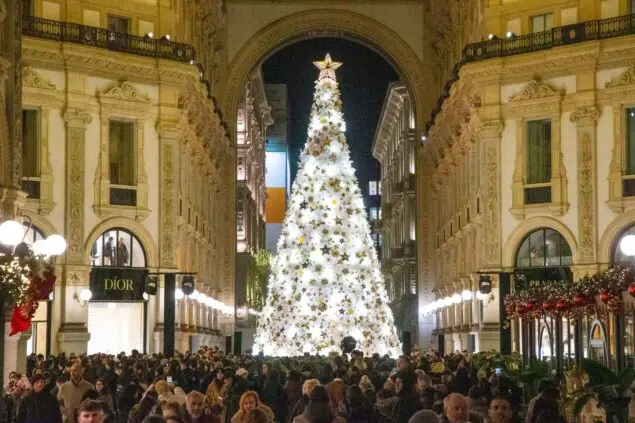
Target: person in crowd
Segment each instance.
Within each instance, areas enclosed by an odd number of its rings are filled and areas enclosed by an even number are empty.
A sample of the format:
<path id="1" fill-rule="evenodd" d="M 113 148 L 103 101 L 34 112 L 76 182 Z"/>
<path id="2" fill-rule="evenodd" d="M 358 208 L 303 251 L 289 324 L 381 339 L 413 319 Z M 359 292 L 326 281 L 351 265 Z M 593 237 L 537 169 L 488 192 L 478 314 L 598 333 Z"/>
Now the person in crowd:
<path id="1" fill-rule="evenodd" d="M 85 392 L 90 389 L 94 389 L 93 385 L 83 379 L 84 370 L 82 364 L 76 363 L 70 367 L 70 380 L 62 385 L 59 390 L 57 397 L 63 408 L 63 416 L 66 422 L 71 422 L 75 421 L 75 414 L 77 409 L 81 402 L 81 399 Z M 103 415 L 99 418 L 103 420 Z"/>
<path id="2" fill-rule="evenodd" d="M 329 399 L 329 403 L 334 416 L 345 416 L 344 407 L 344 402 L 346 391 L 346 384 L 340 379 L 336 378 L 326 386 Z"/>
<path id="3" fill-rule="evenodd" d="M 98 400 L 107 405 L 110 410 L 115 410 L 113 398 L 109 391 L 109 390 L 104 379 L 100 377 L 96 379 L 95 386 L 95 390 L 99 396 Z"/>
<path id="4" fill-rule="evenodd" d="M 513 408 L 511 403 L 507 397 L 502 395 L 495 395 L 490 402 L 488 413 L 491 423 L 511 423 L 513 415 Z M 556 423 L 555 421 L 550 423 Z"/>
<path id="5" fill-rule="evenodd" d="M 268 373 L 263 385 L 262 391 L 260 392 L 262 401 L 265 404 L 273 410 L 275 416 L 275 420 L 282 423 L 286 414 L 286 403 L 284 390 L 282 385 L 280 382 L 280 376 L 278 370 L 272 368 Z"/>
<path id="6" fill-rule="evenodd" d="M 463 395 L 456 393 L 450 393 L 443 401 L 443 414 L 439 420 L 440 423 L 464 423 L 469 422 L 469 414 L 467 400 Z"/>
<path id="7" fill-rule="evenodd" d="M 267 418 L 267 422 L 272 423 L 275 418 L 273 411 L 268 407 L 260 402 L 258 395 L 255 391 L 248 391 L 241 396 L 238 410 L 231 419 L 231 423 L 245 423 L 250 422 L 250 417 L 253 410 L 257 409 L 263 412 Z"/>
<path id="8" fill-rule="evenodd" d="M 205 395 L 197 391 L 192 391 L 186 395 L 186 412 L 185 421 L 188 423 L 221 423 L 220 417 L 206 412 L 204 406 Z"/>
<path id="9" fill-rule="evenodd" d="M 423 409 L 413 414 L 408 423 L 438 423 L 439 417 L 433 410 Z"/>
<path id="10" fill-rule="evenodd" d="M 204 407 L 212 414 L 224 416 L 224 410 L 225 408 L 224 403 L 227 393 L 228 388 L 224 381 L 225 375 L 224 370 L 219 369 L 216 374 L 216 378 L 210 383 L 206 390 L 205 401 Z"/>
<path id="11" fill-rule="evenodd" d="M 315 379 L 309 379 L 304 382 L 302 389 L 302 395 L 295 404 L 290 410 L 287 421 L 288 423 L 292 423 L 294 418 L 303 413 L 303 412 L 310 400 L 310 396 L 315 386 L 320 384 L 319 380 Z"/>
<path id="12" fill-rule="evenodd" d="M 184 408 L 179 405 L 180 404 L 174 403 L 161 403 L 161 413 L 163 417 L 167 420 L 171 419 L 174 420 L 178 420 L 182 423 L 185 419 L 185 415 Z"/>
<path id="13" fill-rule="evenodd" d="M 372 421 L 373 413 L 372 407 L 360 389 L 357 385 L 352 385 L 347 388 L 346 395 L 344 402 L 344 413 L 348 423 L 362 423 Z"/>
<path id="14" fill-rule="evenodd" d="M 271 367 L 269 363 L 266 362 L 262 364 L 261 370 L 261 374 L 256 377 L 256 388 L 258 392 L 262 392 L 263 388 L 264 388 L 264 384 L 269 374 L 270 368 Z"/>
<path id="15" fill-rule="evenodd" d="M 303 395 L 302 386 L 302 374 L 297 371 L 293 369 L 289 371 L 286 381 L 284 385 L 285 399 L 286 399 L 285 408 L 287 410 L 291 410 L 302 396 Z"/>
<path id="16" fill-rule="evenodd" d="M 346 421 L 343 417 L 337 416 L 334 414 L 330 405 L 331 400 L 327 388 L 322 385 L 316 385 L 311 393 L 309 402 L 302 414 L 296 417 L 293 421 L 293 423 L 345 423 Z"/>
<path id="17" fill-rule="evenodd" d="M 87 400 L 78 405 L 77 410 L 77 423 L 104 423 L 103 410 L 101 404 L 97 401 L 91 400 Z M 72 422 L 76 420 L 71 420 Z"/>
<path id="18" fill-rule="evenodd" d="M 414 372 L 410 372 L 406 366 L 406 370 L 397 372 L 395 376 L 395 389 L 398 400 L 393 413 L 393 419 L 400 422 L 407 422 L 413 414 L 421 408 L 419 400 L 416 395 L 413 385 L 414 381 Z"/>
<path id="19" fill-rule="evenodd" d="M 21 401 L 19 407 L 17 414 L 16 423 L 37 423 L 41 422 L 58 423 L 62 423 L 62 418 L 59 405 L 57 399 L 51 394 L 44 390 L 45 386 L 45 378 L 41 375 L 36 375 L 31 378 L 32 392 Z"/>
<path id="20" fill-rule="evenodd" d="M 227 417 L 233 417 L 240 408 L 240 400 L 245 392 L 250 391 L 253 389 L 251 384 L 248 379 L 248 371 L 241 367 L 236 371 L 235 376 L 235 380 L 233 384 L 229 390 L 228 401 L 228 412 Z"/>
<path id="21" fill-rule="evenodd" d="M 376 395 L 374 386 L 371 381 L 368 375 L 362 375 L 359 383 L 359 387 L 367 400 L 373 406 L 376 400 Z"/>
<path id="22" fill-rule="evenodd" d="M 539 394 L 529 402 L 526 417 L 526 423 L 536 423 L 537 420 L 540 413 L 544 410 L 550 409 L 558 411 L 559 407 L 558 401 L 559 397 L 559 393 L 554 382 L 550 380 L 541 380 L 538 387 Z"/>

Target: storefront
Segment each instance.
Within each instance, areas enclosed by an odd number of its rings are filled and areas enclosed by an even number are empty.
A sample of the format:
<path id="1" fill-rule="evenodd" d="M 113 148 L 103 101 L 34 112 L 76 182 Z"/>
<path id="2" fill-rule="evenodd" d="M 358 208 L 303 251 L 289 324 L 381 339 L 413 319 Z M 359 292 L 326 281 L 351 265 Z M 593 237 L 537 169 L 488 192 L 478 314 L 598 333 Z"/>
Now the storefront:
<path id="1" fill-rule="evenodd" d="M 148 343 L 147 315 L 148 311 L 145 285 L 147 274 L 145 251 L 137 238 L 130 231 L 120 228 L 116 228 L 105 231 L 95 242 L 91 252 L 90 290 L 93 294 L 88 305 L 88 329 L 90 336 L 88 347 L 88 354 L 103 352 L 110 354 L 117 354 L 123 351 L 128 354 L 134 349 L 145 353 Z"/>
<path id="2" fill-rule="evenodd" d="M 528 234 L 521 243 L 517 251 L 513 276 L 513 291 L 519 291 L 530 285 L 558 283 L 562 281 L 569 282 L 573 279 L 570 268 L 572 262 L 572 255 L 570 247 L 564 237 L 558 232 L 549 228 L 540 228 Z M 575 353 L 575 346 L 573 341 L 574 325 L 566 319 L 560 321 L 552 318 L 518 320 L 514 322 L 513 337 L 516 351 L 522 351 L 524 358 L 537 358 L 544 361 L 552 361 L 564 355 L 571 358 Z"/>

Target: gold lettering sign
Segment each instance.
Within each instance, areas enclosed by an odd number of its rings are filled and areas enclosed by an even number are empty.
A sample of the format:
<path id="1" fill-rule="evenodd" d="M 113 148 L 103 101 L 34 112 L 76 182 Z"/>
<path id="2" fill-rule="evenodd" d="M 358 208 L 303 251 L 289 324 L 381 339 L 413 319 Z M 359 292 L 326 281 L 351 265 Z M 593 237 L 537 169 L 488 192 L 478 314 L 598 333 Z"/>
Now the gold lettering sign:
<path id="1" fill-rule="evenodd" d="M 133 279 L 104 278 L 104 291 L 134 291 L 133 283 Z"/>

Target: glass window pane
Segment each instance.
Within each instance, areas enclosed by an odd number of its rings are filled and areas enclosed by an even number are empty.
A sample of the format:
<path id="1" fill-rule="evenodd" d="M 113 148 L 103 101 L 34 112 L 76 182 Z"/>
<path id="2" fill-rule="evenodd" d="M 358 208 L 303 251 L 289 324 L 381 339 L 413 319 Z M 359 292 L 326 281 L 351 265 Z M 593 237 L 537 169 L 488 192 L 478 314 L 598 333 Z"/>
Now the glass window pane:
<path id="1" fill-rule="evenodd" d="M 629 256 L 625 254 L 621 249 L 620 245 L 621 241 L 625 236 L 630 235 L 635 235 L 635 226 L 632 226 L 622 233 L 622 234 L 616 242 L 614 246 L 613 258 L 613 262 L 627 265 L 632 264 L 630 265 L 635 265 L 635 256 Z"/>
<path id="2" fill-rule="evenodd" d="M 518 250 L 517 254 L 516 267 L 530 267 L 530 253 L 529 236 L 523 242 Z"/>
<path id="3" fill-rule="evenodd" d="M 145 255 L 142 247 L 138 240 L 133 236 L 132 243 L 132 252 L 131 256 L 132 256 L 131 266 L 136 267 L 146 267 L 145 259 Z"/>
<path id="4" fill-rule="evenodd" d="M 545 16 L 542 15 L 538 16 L 534 16 L 532 19 L 532 30 L 534 33 L 539 32 L 541 32 L 545 30 L 545 22 L 544 17 Z"/>
<path id="5" fill-rule="evenodd" d="M 40 175 L 39 157 L 40 151 L 39 140 L 40 136 L 39 123 L 40 119 L 38 110 L 28 110 L 26 109 L 22 111 L 22 134 L 23 138 L 22 159 L 22 173 L 23 177 L 39 177 Z"/>
<path id="6" fill-rule="evenodd" d="M 561 236 L 558 232 L 548 229 L 545 232 L 545 246 L 546 266 L 560 266 L 561 264 L 560 260 L 561 246 Z"/>
<path id="7" fill-rule="evenodd" d="M 551 181 L 551 120 L 537 120 L 527 122 L 527 183 L 531 184 L 536 183 L 543 183 Z"/>
<path id="8" fill-rule="evenodd" d="M 104 233 L 104 239 L 103 266 L 116 266 L 117 235 L 117 231 L 113 230 Z"/>
<path id="9" fill-rule="evenodd" d="M 115 120 L 110 120 L 109 139 L 109 171 L 111 184 L 120 185 L 127 185 L 131 186 L 136 185 L 136 168 L 135 123 Z"/>
<path id="10" fill-rule="evenodd" d="M 533 267 L 541 266 L 545 266 L 545 247 L 544 230 L 537 230 L 531 234 L 529 238 L 530 242 L 530 266 Z"/>
<path id="11" fill-rule="evenodd" d="M 104 235 L 102 235 L 97 238 L 91 250 L 91 255 L 90 259 L 91 263 L 91 266 L 104 266 L 103 260 L 104 252 Z"/>
<path id="12" fill-rule="evenodd" d="M 551 30 L 553 27 L 553 14 L 549 14 L 545 15 L 545 21 L 544 19 L 545 25 L 544 23 L 545 30 Z"/>
<path id="13" fill-rule="evenodd" d="M 116 266 L 123 267 L 130 266 L 130 252 L 132 248 L 131 238 L 130 234 L 119 230 L 118 234 L 118 238 L 116 242 Z"/>
<path id="14" fill-rule="evenodd" d="M 626 146 L 625 169 L 625 173 L 629 175 L 635 174 L 635 108 L 627 108 L 626 111 L 626 136 L 625 140 Z"/>

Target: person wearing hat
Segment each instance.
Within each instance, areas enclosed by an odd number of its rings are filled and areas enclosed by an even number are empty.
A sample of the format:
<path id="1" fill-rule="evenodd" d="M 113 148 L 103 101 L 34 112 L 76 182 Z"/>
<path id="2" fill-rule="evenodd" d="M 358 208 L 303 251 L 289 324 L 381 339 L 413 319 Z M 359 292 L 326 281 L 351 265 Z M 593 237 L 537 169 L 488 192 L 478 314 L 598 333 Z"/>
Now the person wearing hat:
<path id="1" fill-rule="evenodd" d="M 18 423 L 36 423 L 41 422 L 62 423 L 62 418 L 59 404 L 56 398 L 44 389 L 46 385 L 46 379 L 42 374 L 37 374 L 31 378 L 30 382 L 32 386 L 33 391 L 21 401 L 19 406 L 16 421 Z"/>
<path id="2" fill-rule="evenodd" d="M 240 399 L 245 392 L 253 390 L 252 383 L 248 379 L 248 371 L 244 368 L 240 367 L 235 373 L 235 380 L 229 391 L 229 416 L 234 416 L 238 411 L 240 407 Z"/>

